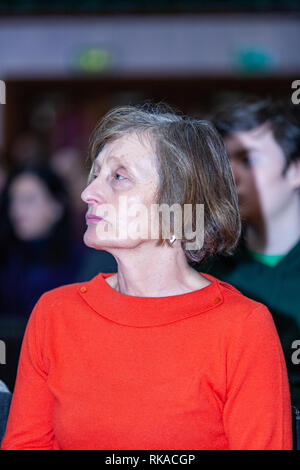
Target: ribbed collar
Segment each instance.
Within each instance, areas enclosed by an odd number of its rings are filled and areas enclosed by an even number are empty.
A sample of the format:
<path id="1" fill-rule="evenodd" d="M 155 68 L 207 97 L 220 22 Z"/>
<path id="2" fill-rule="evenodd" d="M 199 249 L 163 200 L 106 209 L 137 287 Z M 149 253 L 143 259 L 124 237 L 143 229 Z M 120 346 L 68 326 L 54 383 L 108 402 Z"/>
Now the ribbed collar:
<path id="1" fill-rule="evenodd" d="M 211 281 L 210 285 L 198 290 L 189 293 L 178 295 L 162 297 L 144 297 L 132 296 L 120 293 L 113 289 L 104 279 L 115 273 L 100 273 L 91 280 L 78 286 L 78 292 L 82 299 L 94 310 L 100 315 L 112 321 L 125 326 L 140 327 L 147 327 L 160 326 L 200 314 L 212 309 L 217 308 L 223 303 L 224 299 L 223 293 L 218 280 L 211 275 L 199 273 Z"/>

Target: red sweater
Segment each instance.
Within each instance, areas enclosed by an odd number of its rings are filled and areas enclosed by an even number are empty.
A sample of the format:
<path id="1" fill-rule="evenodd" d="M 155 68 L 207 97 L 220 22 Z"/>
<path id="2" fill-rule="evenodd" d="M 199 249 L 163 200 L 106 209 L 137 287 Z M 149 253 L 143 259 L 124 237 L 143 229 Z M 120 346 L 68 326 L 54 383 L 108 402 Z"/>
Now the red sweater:
<path id="1" fill-rule="evenodd" d="M 292 449 L 290 396 L 285 363 L 281 347 L 271 315 L 264 305 L 248 299 L 231 286 L 205 274 L 212 282 L 209 286 L 187 294 L 156 298 L 136 297 L 118 293 L 103 280 L 110 274 L 100 274 L 88 282 L 66 285 L 45 293 L 36 304 L 28 323 L 21 351 L 15 388 L 5 436 L 2 442 L 2 449 L 164 449 Z"/>

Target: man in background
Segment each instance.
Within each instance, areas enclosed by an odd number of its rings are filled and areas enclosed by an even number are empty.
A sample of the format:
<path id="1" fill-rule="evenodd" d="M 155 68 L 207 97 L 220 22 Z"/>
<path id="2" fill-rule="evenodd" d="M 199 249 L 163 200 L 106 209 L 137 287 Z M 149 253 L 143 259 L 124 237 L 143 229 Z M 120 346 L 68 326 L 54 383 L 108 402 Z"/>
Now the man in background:
<path id="1" fill-rule="evenodd" d="M 300 355 L 296 350 L 300 345 L 300 155 L 300 123 L 295 110 L 290 104 L 263 100 L 240 99 L 231 102 L 219 109 L 214 116 L 213 120 L 217 129 L 223 137 L 231 163 L 236 182 L 240 211 L 243 224 L 243 232 L 239 246 L 232 257 L 212 260 L 209 265 L 200 267 L 200 271 L 205 271 L 234 286 L 245 295 L 266 305 L 271 312 L 283 347 L 289 376 L 292 403 L 300 410 Z M 272 353 L 266 343 L 266 355 Z"/>
<path id="2" fill-rule="evenodd" d="M 1 379 L 0 381 L 0 445 L 2 440 L 5 433 L 6 425 L 10 407 L 11 399 L 11 393 L 5 384 Z"/>

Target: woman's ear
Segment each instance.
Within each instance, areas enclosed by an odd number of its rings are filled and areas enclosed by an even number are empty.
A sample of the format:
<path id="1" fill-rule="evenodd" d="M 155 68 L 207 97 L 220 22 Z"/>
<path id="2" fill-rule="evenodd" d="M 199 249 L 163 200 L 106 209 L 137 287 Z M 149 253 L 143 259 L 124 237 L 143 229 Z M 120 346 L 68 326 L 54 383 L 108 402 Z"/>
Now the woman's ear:
<path id="1" fill-rule="evenodd" d="M 292 188 L 296 190 L 296 189 L 300 188 L 300 155 L 299 158 L 289 164 L 286 174 L 286 178 L 287 178 Z"/>

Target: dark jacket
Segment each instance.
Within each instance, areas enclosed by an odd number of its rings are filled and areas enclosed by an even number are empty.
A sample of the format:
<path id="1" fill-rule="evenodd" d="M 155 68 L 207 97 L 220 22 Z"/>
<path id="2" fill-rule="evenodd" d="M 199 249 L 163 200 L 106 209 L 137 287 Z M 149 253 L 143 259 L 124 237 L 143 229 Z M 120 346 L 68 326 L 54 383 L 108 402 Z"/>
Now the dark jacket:
<path id="1" fill-rule="evenodd" d="M 11 393 L 3 382 L 0 379 L 0 445 L 3 438 L 5 431 L 10 406 L 11 398 Z"/>
<path id="2" fill-rule="evenodd" d="M 295 358 L 299 362 L 300 356 L 292 346 L 293 342 L 300 339 L 300 240 L 276 266 L 272 267 L 266 265 L 253 259 L 242 239 L 233 257 L 221 257 L 197 268 L 199 272 L 209 273 L 222 280 L 231 284 L 245 295 L 266 305 L 272 314 L 281 342 L 286 361 L 289 378 L 292 404 L 300 410 L 300 363 L 296 363 Z M 268 352 L 268 345 L 266 345 L 266 355 Z"/>

